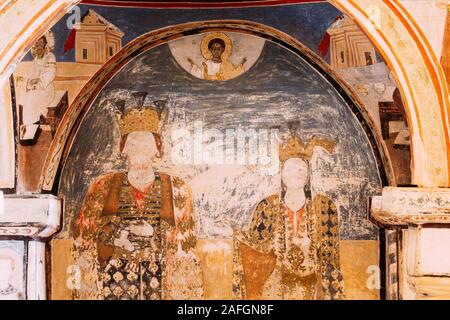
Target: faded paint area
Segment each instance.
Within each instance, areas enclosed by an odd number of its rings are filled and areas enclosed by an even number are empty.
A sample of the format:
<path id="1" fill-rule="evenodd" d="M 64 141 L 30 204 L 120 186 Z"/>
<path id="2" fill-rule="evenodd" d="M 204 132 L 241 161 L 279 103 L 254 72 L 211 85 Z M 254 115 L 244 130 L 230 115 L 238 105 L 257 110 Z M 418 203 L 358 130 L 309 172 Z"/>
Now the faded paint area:
<path id="1" fill-rule="evenodd" d="M 367 218 L 366 198 L 380 191 L 381 185 L 374 155 L 362 128 L 348 106 L 343 101 L 333 87 L 300 58 L 267 41 L 259 60 L 250 70 L 235 79 L 223 82 L 200 80 L 187 73 L 174 59 L 167 45 L 163 45 L 140 56 L 126 66 L 105 88 L 83 120 L 65 166 L 60 184 L 60 193 L 65 196 L 66 212 L 63 231 L 59 237 L 69 237 L 72 224 L 89 185 L 98 177 L 106 172 L 125 170 L 125 162 L 119 151 L 120 132 L 115 114 L 120 101 L 130 101 L 130 91 L 148 92 L 146 105 L 157 100 L 164 100 L 169 110 L 166 124 L 163 131 L 164 155 L 156 169 L 182 178 L 190 185 L 193 191 L 199 238 L 230 238 L 232 229 L 246 229 L 256 204 L 268 195 L 280 192 L 280 178 L 278 170 L 270 176 L 258 166 L 234 164 L 223 165 L 198 163 L 173 164 L 170 150 L 174 143 L 171 139 L 172 130 L 183 128 L 192 133 L 195 121 L 202 121 L 203 130 L 216 129 L 225 134 L 227 129 L 279 130 L 282 139 L 288 135 L 288 124 L 296 123 L 299 136 L 306 141 L 314 135 L 337 142 L 333 155 L 317 153 L 311 161 L 312 180 L 311 187 L 313 193 L 325 193 L 336 203 L 340 217 L 340 239 L 378 239 L 377 229 Z"/>
<path id="2" fill-rule="evenodd" d="M 320 86 L 309 80 L 315 77 L 299 67 L 300 63 L 281 54 L 274 58 L 268 45 L 259 61 L 245 74 L 226 84 L 201 83 L 185 74 L 164 48 L 153 51 L 157 59 L 138 59 L 132 63 L 136 68 L 133 74 L 126 70 L 104 92 L 84 121 L 62 177 L 61 190 L 67 198 L 68 210 L 63 237 L 68 237 L 70 226 L 89 185 L 105 172 L 122 170 L 126 167 L 117 147 L 120 136 L 114 115 L 115 100 L 124 100 L 133 89 L 149 92 L 149 100 L 164 99 L 170 109 L 169 120 L 163 134 L 166 153 L 157 169 L 184 177 L 194 191 L 195 209 L 199 214 L 198 235 L 203 238 L 197 244 L 205 274 L 205 297 L 215 298 L 230 297 L 230 274 L 231 242 L 229 238 L 232 229 L 246 228 L 256 203 L 271 194 L 280 194 L 280 178 L 278 174 L 266 175 L 259 166 L 229 165 L 175 164 L 169 156 L 176 145 L 169 137 L 175 129 L 192 128 L 194 119 L 202 119 L 206 129 L 216 128 L 221 131 L 232 126 L 255 129 L 279 126 L 283 139 L 286 135 L 286 123 L 301 120 L 298 133 L 306 141 L 313 133 L 336 141 L 338 145 L 331 156 L 319 151 L 311 161 L 311 186 L 313 193 L 325 193 L 336 203 L 340 215 L 342 239 L 361 239 L 376 238 L 376 231 L 366 218 L 366 196 L 379 192 L 380 185 L 371 151 L 361 129 L 349 110 L 330 88 L 319 79 Z M 426 186 L 448 186 L 448 180 L 448 138 L 448 98 L 438 62 L 432 55 L 446 52 L 447 36 L 441 44 L 446 8 L 423 1 L 413 7 L 405 1 L 359 1 L 355 4 L 344 1 L 332 1 L 357 19 L 377 44 L 396 73 L 404 98 L 414 142 L 414 183 Z M 147 31 L 182 22 L 209 19 L 244 19 L 264 23 L 289 34 L 314 50 L 331 22 L 341 12 L 328 3 L 291 6 L 218 10 L 151 10 L 98 7 L 99 12 L 126 29 L 125 43 Z M 438 260 L 446 248 L 444 244 L 429 251 L 433 244 L 450 242 L 448 232 L 442 229 L 415 230 L 404 231 L 403 243 L 387 241 L 387 279 L 389 298 L 411 298 L 448 297 L 448 278 L 440 276 L 448 273 L 448 261 Z M 40 0 L 26 1 L 9 1 L 1 10 L 2 31 L 0 68 L 2 88 L 20 58 L 56 17 L 63 14 L 63 6 L 74 1 L 57 0 L 52 2 Z M 21 265 L 20 259 L 26 256 L 22 242 L 4 240 L 0 245 L 0 269 L 4 271 L 0 278 L 0 295 L 20 299 L 24 297 L 24 280 L 28 280 L 27 298 L 45 297 L 44 243 L 29 242 L 29 257 L 42 257 L 35 264 Z M 341 266 L 348 298 L 376 298 L 376 273 L 371 267 L 378 262 L 376 240 L 342 240 L 341 245 Z M 63 44 L 69 32 L 62 18 L 57 26 L 58 40 L 56 90 L 68 90 L 69 103 L 99 65 L 88 66 L 75 64 L 73 52 L 62 54 Z M 0 185 L 7 188 L 14 187 L 15 166 L 13 129 L 10 125 L 1 131 L 0 162 L 5 174 L 0 174 Z M 71 239 L 53 240 L 52 253 L 61 260 L 51 268 L 56 288 L 67 287 L 67 265 L 71 265 Z M 369 81 L 366 67 L 362 79 L 353 85 L 378 125 L 378 106 L 381 84 Z M 12 125 L 11 108 L 7 86 L 0 98 L 0 120 Z M 409 154 L 406 163 L 398 161 L 388 143 L 390 158 L 400 169 L 408 167 Z M 417 30 L 413 21 L 398 3 L 404 3 L 422 30 Z M 417 257 L 413 270 L 406 270 L 406 257 Z M 372 17 L 375 10 L 379 12 L 381 25 L 362 17 Z M 435 202 L 431 213 L 442 212 L 441 202 Z M 441 63 L 448 71 L 448 58 L 443 54 Z M 399 288 L 397 280 L 406 292 L 390 295 Z M 431 222 L 448 221 L 443 214 Z M 428 49 L 423 31 L 432 45 Z M 70 298 L 71 292 L 66 290 L 62 295 Z M 216 277 L 222 280 L 219 284 L 211 281 Z M 18 276 L 7 273 L 14 268 Z M 24 72 L 30 67 L 25 64 L 21 65 Z M 391 145 L 398 144 L 389 136 Z M 28 278 L 24 273 L 24 267 L 28 268 Z M 16 215 L 24 223 L 22 215 Z"/>
<path id="3" fill-rule="evenodd" d="M 307 4 L 266 8 L 225 9 L 220 11 L 188 10 L 171 10 L 155 14 L 155 10 L 130 8 L 123 9 L 80 5 L 84 22 L 78 31 L 74 47 L 66 52 L 64 48 L 70 38 L 71 30 L 67 28 L 67 19 L 72 19 L 69 14 L 52 28 L 55 37 L 56 75 L 53 85 L 56 91 L 62 94 L 66 91 L 69 105 L 73 102 L 76 96 L 87 81 L 102 65 L 103 59 L 93 63 L 87 57 L 104 56 L 102 49 L 109 46 L 105 43 L 95 43 L 88 49 L 84 44 L 84 35 L 92 31 L 87 17 L 101 17 L 105 24 L 123 32 L 121 40 L 123 45 L 146 32 L 171 24 L 208 19 L 243 19 L 260 22 L 274 27 L 293 36 L 313 51 L 317 50 L 328 31 L 332 29 L 335 36 L 346 32 L 337 28 L 333 22 L 340 15 L 339 11 L 328 3 L 313 3 Z M 323 57 L 325 61 L 331 62 L 331 66 L 355 87 L 356 91 L 373 120 L 377 129 L 380 125 L 379 101 L 392 101 L 392 83 L 387 83 L 387 71 L 385 63 L 378 63 L 376 70 L 371 66 L 349 67 L 352 63 L 346 62 L 338 65 L 334 63 L 343 48 L 332 44 L 340 42 L 331 41 L 332 45 Z M 35 154 L 19 153 L 19 190 L 26 192 L 37 192 L 41 168 L 51 138 L 47 137 L 46 141 L 40 139 L 35 153 L 42 154 L 41 158 Z M 169 46 L 175 60 L 187 72 L 193 72 L 189 58 L 201 69 L 204 59 L 200 47 L 204 35 L 193 35 L 170 42 Z M 233 43 L 231 63 L 238 67 L 245 57 L 244 71 L 252 69 L 260 54 L 265 40 L 247 36 L 245 41 L 239 41 L 240 35 L 236 33 L 228 33 Z M 344 48 L 344 57 L 358 57 L 360 63 L 364 64 L 364 54 L 369 41 L 353 20 L 347 17 L 345 27 L 351 26 L 349 39 L 356 42 Z M 14 72 L 17 106 L 24 105 L 23 93 L 32 65 L 32 56 L 30 52 Z M 402 158 L 397 160 L 398 149 L 388 148 L 396 175 L 405 175 L 405 179 L 396 179 L 399 184 L 410 184 L 409 164 L 410 160 L 409 151 L 400 151 Z M 380 57 L 373 46 L 369 44 L 372 61 L 379 61 Z M 119 47 L 112 46 L 111 54 L 114 55 Z M 86 50 L 86 60 L 82 58 L 84 54 L 82 50 Z M 404 136 L 409 129 L 402 128 Z M 28 168 L 33 174 L 27 172 L 22 168 Z M 394 144 L 395 135 L 390 144 Z M 360 47 L 361 41 L 366 45 Z M 380 84 L 383 88 L 380 94 Z"/>

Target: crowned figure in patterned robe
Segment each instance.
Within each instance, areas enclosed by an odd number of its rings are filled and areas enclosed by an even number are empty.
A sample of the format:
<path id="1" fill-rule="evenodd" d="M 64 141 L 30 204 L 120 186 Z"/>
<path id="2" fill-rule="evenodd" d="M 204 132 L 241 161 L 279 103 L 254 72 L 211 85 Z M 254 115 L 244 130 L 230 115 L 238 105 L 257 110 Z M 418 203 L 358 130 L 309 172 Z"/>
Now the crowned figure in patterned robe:
<path id="1" fill-rule="evenodd" d="M 334 146 L 333 142 L 314 138 L 305 146 L 298 137 L 294 135 L 280 149 L 282 192 L 265 198 L 257 205 L 250 224 L 247 230 L 234 231 L 233 281 L 233 295 L 235 299 L 345 299 L 342 273 L 340 269 L 339 246 L 339 227 L 338 212 L 334 203 L 325 195 L 317 194 L 312 199 L 309 185 L 309 163 L 315 146 L 322 147 L 331 153 Z"/>
<path id="2" fill-rule="evenodd" d="M 134 109 L 120 118 L 120 125 L 122 136 L 121 149 L 127 158 L 127 171 L 107 174 L 94 181 L 90 187 L 75 223 L 73 235 L 75 239 L 73 253 L 75 262 L 81 271 L 81 281 L 74 293 L 74 299 L 141 299 L 145 300 L 174 299 L 197 299 L 203 297 L 203 284 L 200 262 L 196 252 L 195 218 L 193 208 L 192 194 L 189 187 L 182 179 L 159 172 L 154 172 L 152 165 L 156 157 L 162 157 L 162 144 L 158 131 L 160 127 L 160 113 L 153 107 L 145 107 L 140 110 Z"/>

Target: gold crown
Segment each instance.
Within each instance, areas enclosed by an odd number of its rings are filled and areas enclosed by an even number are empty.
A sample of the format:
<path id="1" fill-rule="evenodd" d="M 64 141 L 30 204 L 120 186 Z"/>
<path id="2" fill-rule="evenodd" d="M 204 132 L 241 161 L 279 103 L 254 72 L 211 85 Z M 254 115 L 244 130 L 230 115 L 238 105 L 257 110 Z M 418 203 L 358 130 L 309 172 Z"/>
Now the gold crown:
<path id="1" fill-rule="evenodd" d="M 128 134 L 128 133 L 136 131 L 149 131 L 154 133 L 158 132 L 160 122 L 160 118 L 158 113 L 155 109 L 149 108 L 145 108 L 141 110 L 134 109 L 125 114 L 120 120 L 120 127 L 122 135 Z"/>
<path id="2" fill-rule="evenodd" d="M 281 161 L 283 162 L 290 158 L 301 158 L 309 161 L 312 157 L 315 147 L 319 146 L 325 149 L 328 153 L 332 153 L 336 142 L 330 140 L 326 140 L 318 139 L 314 135 L 306 145 L 301 141 L 299 137 L 295 136 L 291 136 L 285 144 L 281 145 L 279 152 L 279 156 Z"/>

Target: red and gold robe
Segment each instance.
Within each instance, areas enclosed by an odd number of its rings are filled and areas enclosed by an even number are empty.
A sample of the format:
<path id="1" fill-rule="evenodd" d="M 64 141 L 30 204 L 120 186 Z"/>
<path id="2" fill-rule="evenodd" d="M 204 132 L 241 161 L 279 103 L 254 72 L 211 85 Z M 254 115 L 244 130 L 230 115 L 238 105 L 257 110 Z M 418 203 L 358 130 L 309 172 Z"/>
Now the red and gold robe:
<path id="1" fill-rule="evenodd" d="M 128 182 L 126 172 L 108 174 L 100 178 L 91 185 L 74 226 L 74 259 L 81 272 L 81 282 L 74 294 L 75 299 L 192 299 L 201 298 L 203 294 L 203 284 L 200 262 L 196 252 L 195 218 L 193 208 L 192 193 L 182 179 L 159 173 L 155 174 L 155 182 L 143 192 L 135 188 Z M 144 223 L 147 227 L 147 234 L 133 232 Z"/>
<path id="2" fill-rule="evenodd" d="M 288 207 L 282 202 L 279 195 L 272 195 L 260 202 L 256 208 L 248 230 L 235 232 L 234 239 L 233 278 L 233 295 L 235 299 L 345 299 L 342 274 L 340 270 L 339 247 L 339 229 L 338 214 L 335 206 L 329 198 L 318 194 L 313 201 L 308 200 L 303 208 L 295 213 L 290 211 Z M 297 232 L 294 231 L 293 221 L 298 221 Z M 293 218 L 297 214 L 297 220 Z"/>

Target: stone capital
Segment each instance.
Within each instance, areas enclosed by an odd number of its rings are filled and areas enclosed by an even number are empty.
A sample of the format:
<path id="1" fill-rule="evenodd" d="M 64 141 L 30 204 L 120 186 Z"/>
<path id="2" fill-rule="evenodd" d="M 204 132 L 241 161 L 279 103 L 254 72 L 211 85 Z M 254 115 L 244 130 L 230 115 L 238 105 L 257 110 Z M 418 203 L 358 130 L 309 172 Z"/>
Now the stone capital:
<path id="1" fill-rule="evenodd" d="M 5 237 L 47 238 L 53 235 L 59 228 L 61 224 L 62 204 L 62 200 L 52 195 L 4 195 L 0 201 L 0 238 Z"/>
<path id="2" fill-rule="evenodd" d="M 382 195 L 373 197 L 371 203 L 371 211 L 370 215 L 372 219 L 385 226 L 401 226 L 431 224 L 450 224 L 450 188 L 413 188 L 385 187 L 382 192 Z"/>
<path id="3" fill-rule="evenodd" d="M 450 295 L 450 256 L 448 248 L 450 247 L 450 188 L 407 188 L 385 187 L 381 196 L 372 197 L 370 217 L 386 228 L 396 227 L 401 241 L 397 242 L 397 248 L 395 252 L 397 256 L 399 277 L 400 292 L 403 299 L 448 299 Z"/>

